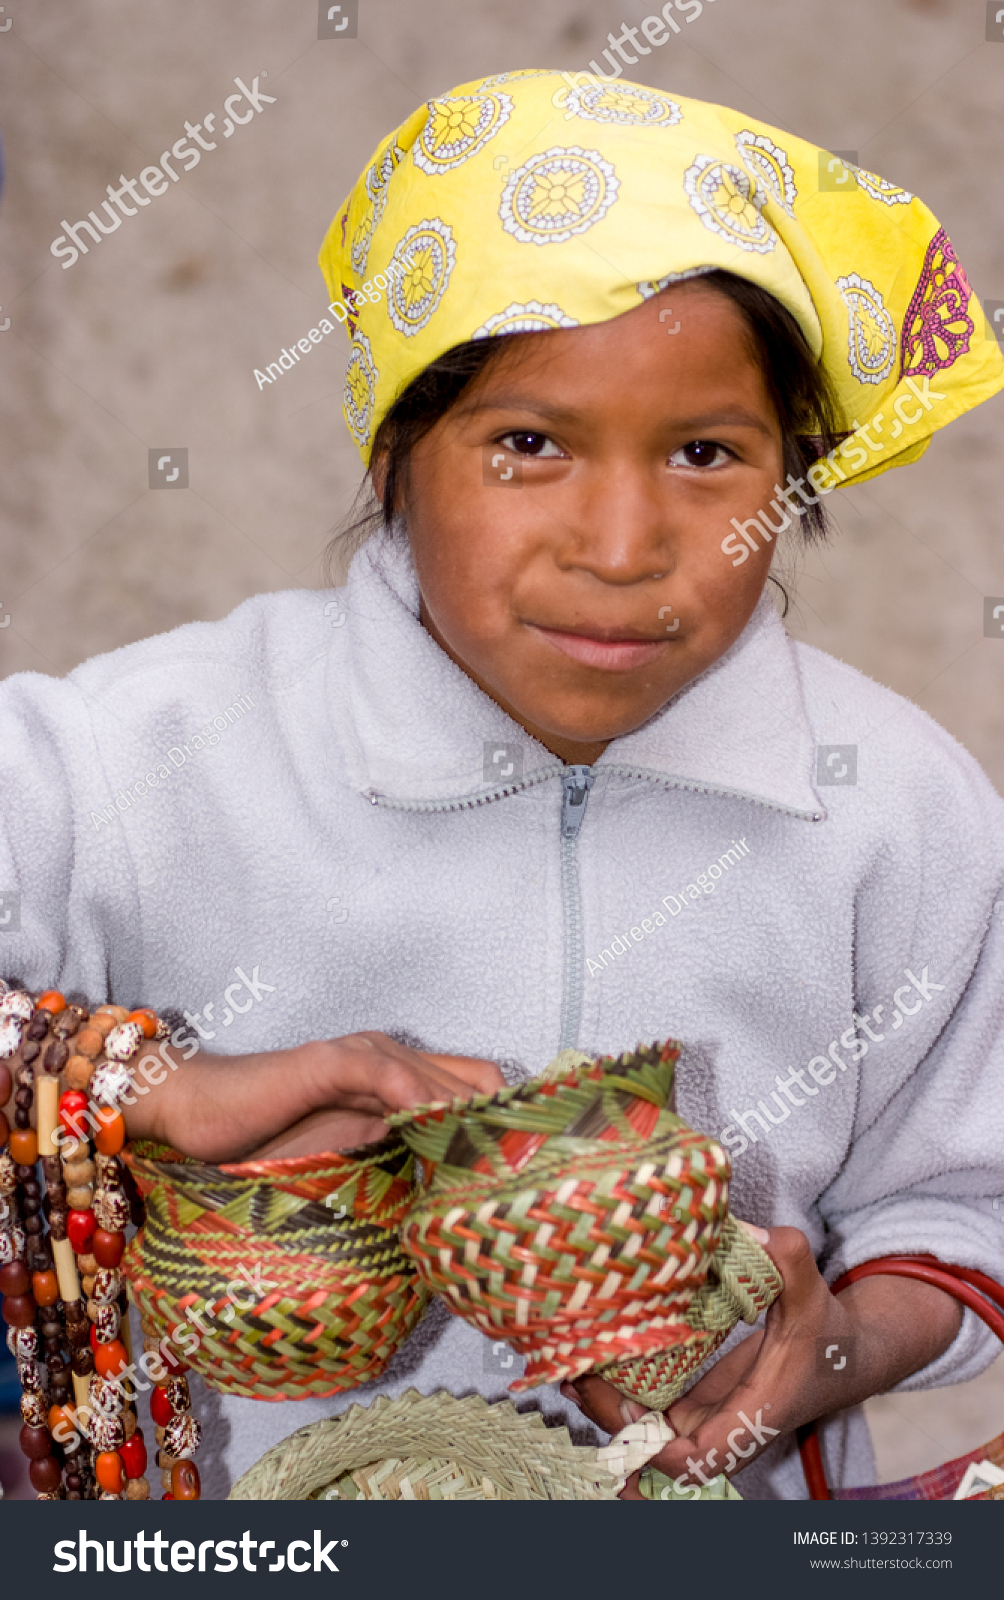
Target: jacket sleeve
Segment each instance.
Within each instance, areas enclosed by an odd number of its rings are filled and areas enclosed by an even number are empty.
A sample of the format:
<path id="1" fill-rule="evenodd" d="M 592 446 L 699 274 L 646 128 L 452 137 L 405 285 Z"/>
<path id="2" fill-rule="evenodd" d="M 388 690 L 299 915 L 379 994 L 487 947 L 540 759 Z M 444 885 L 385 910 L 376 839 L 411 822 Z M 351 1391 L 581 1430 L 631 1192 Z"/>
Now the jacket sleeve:
<path id="1" fill-rule="evenodd" d="M 888 1092 L 867 1086 L 864 1059 L 857 1129 L 843 1169 L 818 1203 L 829 1232 L 822 1265 L 830 1283 L 851 1266 L 888 1254 L 930 1254 L 942 1261 L 979 1269 L 1004 1285 L 1004 886 L 985 879 L 978 890 L 986 918 L 966 947 L 942 943 L 940 964 L 904 961 L 917 981 L 898 991 L 920 1047 L 911 1069 L 893 1077 Z M 976 1377 L 1002 1349 L 997 1339 L 972 1311 L 966 1310 L 959 1336 L 941 1357 L 897 1386 L 903 1390 L 935 1387 Z M 955 896 L 967 897 L 971 885 L 963 878 L 955 884 Z M 924 941 L 929 956 L 939 947 Z M 883 1018 L 887 1038 L 891 1018 Z"/>
<path id="2" fill-rule="evenodd" d="M 74 678 L 56 679 L 25 672 L 0 683 L 0 936 L 0 976 L 35 989 L 56 986 L 102 1000 L 109 990 L 109 954 L 113 940 L 135 927 L 136 879 L 122 830 L 101 813 L 111 800 L 86 698 Z"/>

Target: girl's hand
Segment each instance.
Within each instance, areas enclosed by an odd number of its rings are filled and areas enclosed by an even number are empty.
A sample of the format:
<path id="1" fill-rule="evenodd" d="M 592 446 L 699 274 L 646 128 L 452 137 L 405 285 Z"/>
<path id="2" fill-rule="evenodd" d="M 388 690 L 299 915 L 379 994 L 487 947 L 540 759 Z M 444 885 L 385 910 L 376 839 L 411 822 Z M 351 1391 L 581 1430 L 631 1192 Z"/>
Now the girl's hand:
<path id="1" fill-rule="evenodd" d="M 505 1082 L 496 1063 L 469 1057 L 426 1054 L 399 1044 L 383 1033 L 370 1031 L 274 1052 L 238 1057 L 197 1057 L 188 1064 L 165 1052 L 174 1068 L 152 1087 L 143 1086 L 142 1060 L 133 1075 L 134 1103 L 123 1106 L 128 1137 L 160 1140 L 196 1158 L 215 1163 L 344 1149 L 383 1138 L 388 1114 L 425 1103 L 494 1092 Z"/>
<path id="2" fill-rule="evenodd" d="M 863 1280 L 834 1297 L 819 1272 L 806 1236 L 795 1228 L 774 1228 L 770 1232 L 750 1227 L 780 1270 L 786 1287 L 766 1314 L 764 1330 L 755 1332 L 722 1359 L 665 1413 L 677 1436 L 650 1464 L 682 1485 L 708 1482 L 719 1473 L 734 1474 L 770 1445 L 772 1439 L 818 1417 L 847 1408 L 888 1389 L 938 1356 L 956 1338 L 962 1310 L 945 1292 L 914 1280 L 877 1276 Z M 588 1376 L 561 1387 L 599 1427 L 612 1434 L 644 1413 L 644 1406 L 628 1400 L 601 1377 Z M 641 1499 L 635 1474 L 621 1495 L 625 1499 Z"/>
<path id="3" fill-rule="evenodd" d="M 398 1044 L 383 1033 L 367 1032 L 332 1041 L 338 1048 L 331 1056 L 325 1090 L 331 1097 L 328 1105 L 296 1123 L 252 1153 L 252 1158 L 281 1158 L 316 1152 L 348 1149 L 382 1139 L 387 1132 L 386 1115 L 423 1104 L 494 1093 L 505 1081 L 497 1065 L 484 1059 L 422 1053 Z"/>

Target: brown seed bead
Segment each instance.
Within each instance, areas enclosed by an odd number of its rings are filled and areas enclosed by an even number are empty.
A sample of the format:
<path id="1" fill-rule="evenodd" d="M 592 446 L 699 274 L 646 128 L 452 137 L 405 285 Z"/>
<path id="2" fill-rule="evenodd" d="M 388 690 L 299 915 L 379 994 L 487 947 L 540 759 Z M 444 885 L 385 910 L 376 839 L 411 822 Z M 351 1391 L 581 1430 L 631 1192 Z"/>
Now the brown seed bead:
<path id="1" fill-rule="evenodd" d="M 40 1053 L 41 1047 L 39 1043 L 33 1039 L 29 1038 L 23 1045 L 21 1051 L 21 1056 L 22 1064 L 26 1066 L 31 1064 L 36 1060 Z"/>
<path id="2" fill-rule="evenodd" d="M 171 1473 L 167 1470 L 161 1470 L 161 1482 L 162 1486 L 167 1492 L 171 1492 Z"/>
<path id="3" fill-rule="evenodd" d="M 36 1012 L 28 1026 L 27 1031 L 28 1040 L 37 1041 L 45 1038 L 49 1030 L 50 1015 L 47 1011 Z"/>
<path id="4" fill-rule="evenodd" d="M 90 1376 L 95 1370 L 93 1353 L 88 1343 L 73 1352 L 72 1369 L 74 1374 L 81 1377 Z"/>
<path id="5" fill-rule="evenodd" d="M 28 1273 L 22 1261 L 16 1259 L 0 1267 L 0 1292 L 5 1296 L 21 1296 L 27 1292 L 30 1280 Z"/>
<path id="6" fill-rule="evenodd" d="M 52 1029 L 53 1034 L 62 1039 L 70 1037 L 76 1032 L 81 1025 L 83 1014 L 78 1007 L 68 1007 L 65 1011 L 59 1014 L 54 1023 Z"/>
<path id="7" fill-rule="evenodd" d="M 75 1054 L 93 1059 L 103 1051 L 105 1032 L 89 1023 L 80 1030 L 74 1040 L 74 1046 Z M 110 1027 L 106 1031 L 111 1032 Z"/>
<path id="8" fill-rule="evenodd" d="M 146 1476 L 127 1480 L 126 1489 L 126 1500 L 148 1500 L 150 1496 L 150 1485 Z"/>
<path id="9" fill-rule="evenodd" d="M 99 1264 L 91 1253 L 86 1253 L 77 1257 L 77 1263 L 78 1271 L 81 1275 L 94 1276 L 100 1269 Z"/>
<path id="10" fill-rule="evenodd" d="M 125 1022 L 129 1016 L 129 1012 L 121 1006 L 111 1003 L 105 1003 L 96 1008 L 92 1015 L 92 1019 L 107 1016 L 111 1017 L 113 1026 Z"/>
<path id="11" fill-rule="evenodd" d="M 90 1210 L 93 1197 L 93 1191 L 90 1185 L 70 1187 L 67 1192 L 67 1205 L 70 1210 Z"/>
<path id="12" fill-rule="evenodd" d="M 96 1279 L 95 1275 L 83 1275 L 80 1280 L 82 1292 L 87 1299 L 87 1308 L 89 1317 L 93 1320 L 91 1313 L 92 1302 L 91 1298 Z"/>
<path id="13" fill-rule="evenodd" d="M 67 1064 L 65 1074 L 68 1088 L 78 1090 L 86 1090 L 89 1084 L 94 1071 L 94 1061 L 83 1055 L 78 1053 L 71 1056 Z"/>
<path id="14" fill-rule="evenodd" d="M 47 1427 L 43 1425 L 35 1426 L 25 1423 L 20 1430 L 19 1442 L 22 1453 L 30 1460 L 37 1460 L 48 1456 L 51 1450 L 52 1440 Z"/>
<path id="15" fill-rule="evenodd" d="M 64 1205 L 58 1206 L 54 1205 L 49 1218 L 51 1239 L 59 1243 L 66 1239 L 67 1233 L 68 1208 Z"/>
<path id="16" fill-rule="evenodd" d="M 29 1475 L 32 1486 L 40 1494 L 53 1494 L 59 1487 L 62 1475 L 60 1466 L 52 1455 L 47 1455 L 43 1458 L 31 1461 Z"/>
<path id="17" fill-rule="evenodd" d="M 58 1074 L 66 1064 L 70 1054 L 69 1048 L 62 1040 L 56 1039 L 47 1047 L 43 1057 L 43 1065 L 46 1071 L 52 1074 Z"/>
<path id="18" fill-rule="evenodd" d="M 75 1473 L 67 1472 L 65 1476 L 65 1485 L 69 1494 L 75 1491 L 78 1493 L 82 1486 L 82 1480 L 79 1475 Z"/>
<path id="19" fill-rule="evenodd" d="M 73 1187 L 92 1185 L 96 1170 L 93 1160 L 88 1159 L 63 1163 L 63 1174 L 66 1184 Z"/>
<path id="20" fill-rule="evenodd" d="M 21 1109 L 30 1109 L 33 1103 L 34 1097 L 33 1091 L 31 1087 L 19 1087 L 16 1091 L 14 1098 L 15 1106 Z"/>
<path id="21" fill-rule="evenodd" d="M 26 1294 L 5 1297 L 2 1306 L 2 1313 L 3 1319 L 10 1327 L 25 1328 L 33 1325 L 36 1313 L 36 1308 L 33 1296 Z"/>
<path id="22" fill-rule="evenodd" d="M 157 1425 L 155 1427 L 155 1438 L 158 1446 L 163 1446 L 165 1434 L 165 1427 Z"/>
<path id="23" fill-rule="evenodd" d="M 137 1418 L 135 1411 L 127 1408 L 122 1415 L 122 1420 L 124 1428 L 126 1442 L 134 1433 L 138 1425 Z"/>

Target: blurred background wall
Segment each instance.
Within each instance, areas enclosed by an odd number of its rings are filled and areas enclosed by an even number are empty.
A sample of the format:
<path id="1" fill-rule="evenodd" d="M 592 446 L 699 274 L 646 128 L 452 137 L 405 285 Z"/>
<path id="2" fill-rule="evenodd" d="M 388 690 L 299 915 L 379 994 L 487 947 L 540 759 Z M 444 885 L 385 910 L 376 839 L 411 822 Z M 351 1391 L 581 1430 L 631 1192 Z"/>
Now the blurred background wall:
<path id="1" fill-rule="evenodd" d="M 335 209 L 381 137 L 425 99 L 469 78 L 530 65 L 585 68 L 615 33 L 659 7 L 624 0 L 343 0 L 344 36 L 318 39 L 318 0 L 176 0 L 8 0 L 0 21 L 1 126 L 6 170 L 0 213 L 0 502 L 0 677 L 23 669 L 61 674 L 87 657 L 192 619 L 217 619 L 255 591 L 319 584 L 323 550 L 359 485 L 359 463 L 339 414 L 345 344 L 339 332 L 265 390 L 253 378 L 315 323 L 327 300 L 315 256 Z M 1004 135 L 1004 27 L 988 42 L 984 0 L 681 0 L 680 30 L 624 76 L 733 106 L 859 161 L 922 196 L 947 228 L 980 297 L 1004 303 L 1004 207 L 999 176 Z M 937 436 L 923 462 L 833 498 L 833 543 L 803 563 L 790 629 L 908 696 L 950 729 L 1004 788 L 1004 640 L 983 637 L 983 597 L 1004 595 L 1002 395 Z M 157 198 L 65 270 L 48 246 L 125 177 L 135 177 L 212 112 L 216 147 Z M 907 1405 L 923 1408 L 905 1470 L 916 1470 L 923 1438 L 934 1461 L 949 1452 L 926 1397 L 901 1397 L 890 1428 L 894 1447 Z M 238 77 L 274 99 L 223 139 L 223 106 Z M 149 451 L 188 451 L 188 488 L 150 489 Z M 997 1415 L 971 1444 L 1004 1425 L 1004 1381 L 998 1368 Z"/>

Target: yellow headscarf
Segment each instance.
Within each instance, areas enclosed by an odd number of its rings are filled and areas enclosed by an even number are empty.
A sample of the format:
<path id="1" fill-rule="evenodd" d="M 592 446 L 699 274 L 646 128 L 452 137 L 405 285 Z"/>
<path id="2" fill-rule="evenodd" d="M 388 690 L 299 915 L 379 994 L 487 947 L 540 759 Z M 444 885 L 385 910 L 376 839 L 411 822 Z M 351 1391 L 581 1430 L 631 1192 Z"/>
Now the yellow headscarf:
<path id="1" fill-rule="evenodd" d="M 409 381 L 450 347 L 475 338 L 596 323 L 618 316 L 680 278 L 721 267 L 758 283 L 789 308 L 833 382 L 847 430 L 858 430 L 843 446 L 830 482 L 858 482 L 921 456 L 935 430 L 1004 387 L 1004 359 L 944 230 L 922 202 L 898 186 L 736 111 L 625 82 L 603 82 L 590 75 L 526 70 L 476 80 L 422 106 L 382 143 L 329 229 L 319 257 L 336 315 L 353 337 L 345 391 L 344 415 L 366 463 L 380 422 Z"/>

